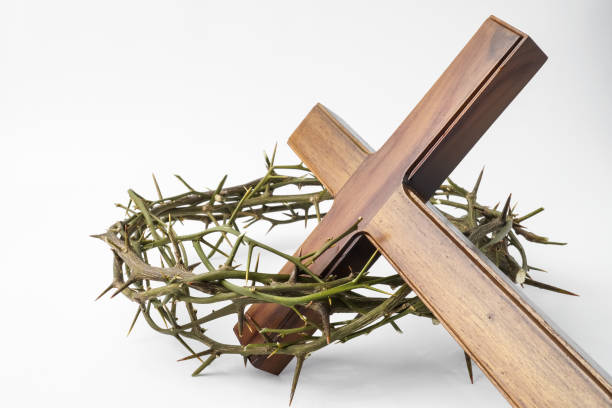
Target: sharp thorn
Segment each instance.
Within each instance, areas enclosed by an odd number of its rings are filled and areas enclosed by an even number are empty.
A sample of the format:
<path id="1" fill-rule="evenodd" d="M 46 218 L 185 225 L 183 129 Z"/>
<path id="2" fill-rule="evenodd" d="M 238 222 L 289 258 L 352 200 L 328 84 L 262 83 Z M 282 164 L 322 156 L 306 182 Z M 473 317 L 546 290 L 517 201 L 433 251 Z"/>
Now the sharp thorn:
<path id="1" fill-rule="evenodd" d="M 563 289 L 550 285 L 531 279 L 528 278 L 523 282 L 527 285 L 537 287 L 541 289 L 547 290 L 555 292 L 572 296 L 579 296 L 579 295 L 573 292 Z"/>
<path id="2" fill-rule="evenodd" d="M 468 354 L 464 352 L 465 359 L 468 372 L 471 383 L 474 384 L 473 377 L 472 362 L 470 357 Z"/>
<path id="3" fill-rule="evenodd" d="M 502 220 L 505 222 L 509 213 L 510 205 L 512 194 L 510 194 L 507 199 L 502 210 Z"/>
<path id="4" fill-rule="evenodd" d="M 141 307 L 138 307 L 137 311 L 135 315 L 128 331 L 126 337 L 128 337 L 133 329 L 138 318 L 141 312 Z"/>
<path id="5" fill-rule="evenodd" d="M 196 376 L 199 374 L 217 358 L 217 355 L 213 353 L 192 373 L 192 376 Z"/>
<path id="6" fill-rule="evenodd" d="M 529 270 L 534 270 L 542 272 L 546 272 L 546 273 L 549 271 L 540 268 L 529 265 L 528 266 Z"/>
<path id="7" fill-rule="evenodd" d="M 484 170 L 484 165 L 480 172 L 476 182 L 471 192 L 475 200 L 478 190 L 481 182 Z"/>
<path id="8" fill-rule="evenodd" d="M 118 288 L 116 292 L 111 295 L 111 298 L 113 298 L 120 293 L 135 281 L 131 280 L 128 280 L 122 285 Z"/>
<path id="9" fill-rule="evenodd" d="M 403 332 L 399 326 L 393 321 L 390 321 L 391 326 L 393 327 L 395 331 L 401 334 L 403 334 Z"/>
<path id="10" fill-rule="evenodd" d="M 163 200 L 163 197 L 159 186 L 155 176 L 153 172 L 152 175 L 152 176 L 156 190 L 157 194 L 158 194 L 159 200 Z"/>
<path id="11" fill-rule="evenodd" d="M 99 294 L 95 300 L 96 301 L 100 299 L 102 297 L 109 291 L 114 287 L 113 283 L 111 283 L 107 288 L 102 291 L 103 292 Z"/>
<path id="12" fill-rule="evenodd" d="M 258 253 L 256 260 L 255 266 L 254 268 L 254 272 L 257 273 L 258 271 L 259 262 L 260 258 L 260 253 Z"/>
<path id="13" fill-rule="evenodd" d="M 201 357 L 212 353 L 213 351 L 213 349 L 209 349 L 204 351 L 196 354 L 192 354 L 190 355 L 177 360 L 177 362 L 187 361 L 188 360 Z"/>
<path id="14" fill-rule="evenodd" d="M 295 392 L 296 386 L 298 382 L 300 374 L 303 364 L 304 360 L 304 356 L 300 355 L 298 356 L 297 357 L 297 361 L 292 382 L 291 390 L 290 395 L 289 406 L 291 405 Z"/>

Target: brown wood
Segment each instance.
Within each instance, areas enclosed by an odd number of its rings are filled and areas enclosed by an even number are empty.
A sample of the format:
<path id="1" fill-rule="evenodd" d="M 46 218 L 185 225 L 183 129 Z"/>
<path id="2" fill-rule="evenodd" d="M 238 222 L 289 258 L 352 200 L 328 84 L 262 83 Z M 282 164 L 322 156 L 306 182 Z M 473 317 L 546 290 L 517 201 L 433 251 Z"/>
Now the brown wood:
<path id="1" fill-rule="evenodd" d="M 489 17 L 421 101 L 378 152 L 372 153 L 371 149 L 342 124 L 340 120 L 320 105 L 315 107 L 290 138 L 289 144 L 334 195 L 335 200 L 328 214 L 300 247 L 303 254 L 317 249 L 328 239 L 346 230 L 359 217 L 363 218 L 358 231 L 347 237 L 311 266 L 312 271 L 322 276 L 332 272 L 337 275 L 348 274 L 348 265 L 358 270 L 375 245 L 427 305 L 445 327 L 514 407 L 592 407 L 612 406 L 612 387 L 608 379 L 600 372 L 534 309 L 501 272 L 426 203 L 433 192 L 542 65 L 547 58 L 529 37 L 494 17 Z M 301 323 L 290 310 L 275 305 L 254 305 L 246 315 L 261 327 L 295 327 Z M 290 360 L 286 355 L 251 359 L 256 367 L 278 374 Z M 244 344 L 264 341 L 260 336 L 247 330 L 240 340 Z M 281 273 L 290 273 L 290 264 L 281 269 Z"/>

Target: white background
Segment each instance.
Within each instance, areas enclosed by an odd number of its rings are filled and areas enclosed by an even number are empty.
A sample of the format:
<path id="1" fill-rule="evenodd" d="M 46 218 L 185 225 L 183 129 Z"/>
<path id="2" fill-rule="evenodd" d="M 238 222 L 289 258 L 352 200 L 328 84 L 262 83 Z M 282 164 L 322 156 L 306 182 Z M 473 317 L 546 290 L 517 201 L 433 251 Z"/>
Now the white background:
<path id="1" fill-rule="evenodd" d="M 185 354 L 180 345 L 139 323 L 129 338 L 124 336 L 136 307 L 122 297 L 92 301 L 111 279 L 111 255 L 102 243 L 87 236 L 101 231 L 123 215 L 112 203 L 127 201 L 126 190 L 131 187 L 151 198 L 154 194 L 150 173 L 155 172 L 166 194 L 182 191 L 171 175 L 179 173 L 197 187 L 212 186 L 227 172 L 233 185 L 263 173 L 262 151 L 279 142 L 279 159 L 289 162 L 296 160 L 284 142 L 314 104 L 320 101 L 340 115 L 376 149 L 382 145 L 489 14 L 494 14 L 530 34 L 550 59 L 454 172 L 456 181 L 470 186 L 482 165 L 487 166 L 481 192 L 482 200 L 493 204 L 512 192 L 522 213 L 543 204 L 547 210 L 527 224 L 532 230 L 571 243 L 565 247 L 528 247 L 531 263 L 551 271 L 540 279 L 580 293 L 578 299 L 527 288 L 530 298 L 607 371 L 612 369 L 610 294 L 612 290 L 610 157 L 612 147 L 609 117 L 612 112 L 612 3 L 608 1 L 419 1 L 204 2 L 200 1 L 1 1 L 0 6 L 0 142 L 2 325 L 0 340 L 0 403 L 4 406 L 168 406 L 286 406 L 293 366 L 277 377 L 243 366 L 240 357 L 222 357 L 199 378 L 189 377 L 198 364 L 174 362 Z M 384 329 L 346 345 L 335 345 L 313 355 L 305 364 L 293 406 L 454 406 L 479 407 L 506 406 L 506 402 L 478 369 L 473 387 L 468 382 L 461 350 L 442 328 L 414 318 L 403 319 L 403 335 Z M 298 225 L 270 235 L 267 241 L 291 251 L 306 234 Z"/>

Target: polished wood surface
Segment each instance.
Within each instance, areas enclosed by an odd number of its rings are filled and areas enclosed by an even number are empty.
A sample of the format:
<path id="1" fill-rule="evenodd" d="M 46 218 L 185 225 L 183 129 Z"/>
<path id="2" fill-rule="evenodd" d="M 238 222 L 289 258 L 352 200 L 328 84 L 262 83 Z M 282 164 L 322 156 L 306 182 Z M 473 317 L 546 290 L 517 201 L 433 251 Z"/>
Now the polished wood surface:
<path id="1" fill-rule="evenodd" d="M 322 276 L 332 272 L 339 276 L 348 273 L 348 264 L 357 270 L 375 246 L 428 306 L 445 327 L 514 407 L 599 407 L 612 405 L 612 387 L 609 381 L 536 312 L 503 275 L 425 203 L 432 193 L 543 64 L 547 58 L 529 37 L 492 16 L 480 28 L 435 84 L 380 150 L 374 153 L 333 114 L 320 105 L 315 107 L 290 138 L 289 144 L 335 196 L 334 204 L 327 215 L 301 246 L 302 254 L 319 248 L 326 240 L 346 230 L 359 217 L 364 217 L 357 232 L 347 237 L 312 265 L 312 271 Z M 301 323 L 291 311 L 275 305 L 254 305 L 246 314 L 261 327 L 293 327 Z M 268 358 L 252 358 L 253 365 L 270 372 L 279 373 L 290 360 L 285 355 Z M 240 340 L 244 344 L 263 341 L 259 334 L 247 331 Z M 286 265 L 280 273 L 289 273 L 292 265 Z"/>

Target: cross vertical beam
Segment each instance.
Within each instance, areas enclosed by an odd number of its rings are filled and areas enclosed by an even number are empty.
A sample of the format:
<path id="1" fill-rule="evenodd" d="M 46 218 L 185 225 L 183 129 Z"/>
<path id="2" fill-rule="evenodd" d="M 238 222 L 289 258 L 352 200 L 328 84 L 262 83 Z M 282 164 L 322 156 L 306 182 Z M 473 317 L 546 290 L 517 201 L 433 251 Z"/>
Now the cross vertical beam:
<path id="1" fill-rule="evenodd" d="M 481 27 L 421 101 L 379 151 L 373 153 L 334 117 L 318 105 L 292 135 L 289 144 L 335 196 L 334 204 L 327 215 L 301 246 L 302 253 L 308 253 L 322 245 L 327 239 L 344 231 L 360 216 L 363 220 L 358 231 L 338 243 L 335 251 L 328 251 L 311 266 L 312 271 L 322 276 L 332 272 L 337 275 L 347 274 L 347 265 L 360 266 L 373 245 L 381 252 L 509 401 L 512 406 L 610 406 L 612 399 L 612 387 L 607 379 L 579 352 L 541 317 L 502 274 L 425 203 L 439 185 L 543 64 L 547 58 L 528 36 L 491 16 Z M 288 327 L 299 324 L 296 317 L 285 308 L 274 305 L 255 305 L 246 314 L 261 327 Z M 288 362 L 287 356 L 275 356 L 269 359 L 251 359 L 255 366 L 271 372 L 280 372 Z M 240 340 L 243 344 L 261 341 L 256 333 L 248 333 Z M 289 273 L 292 265 L 286 265 L 280 273 Z"/>

